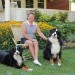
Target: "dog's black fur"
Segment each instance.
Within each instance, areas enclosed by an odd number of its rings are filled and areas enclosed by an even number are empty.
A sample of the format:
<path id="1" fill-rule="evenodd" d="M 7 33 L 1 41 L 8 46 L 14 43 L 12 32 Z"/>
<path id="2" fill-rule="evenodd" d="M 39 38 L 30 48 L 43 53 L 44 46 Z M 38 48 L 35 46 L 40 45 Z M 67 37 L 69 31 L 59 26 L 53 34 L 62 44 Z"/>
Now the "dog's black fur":
<path id="1" fill-rule="evenodd" d="M 19 69 L 23 68 L 24 70 L 23 66 L 24 67 L 26 68 L 24 69 L 28 69 L 24 63 L 24 58 L 23 60 L 22 53 L 23 49 L 22 48 L 18 46 L 17 48 L 16 46 L 11 49 L 12 50 L 6 51 L 0 51 L 0 63 L 3 64 L 7 65 L 8 66 L 14 67 L 18 69 Z"/>
<path id="2" fill-rule="evenodd" d="M 57 51 L 56 56 L 54 59 L 56 59 L 57 56 L 59 56 L 60 61 L 61 60 L 61 50 L 62 50 L 62 44 L 63 44 L 62 39 L 61 39 L 61 32 L 57 30 L 55 27 L 54 29 L 50 30 L 50 34 L 46 42 L 45 48 L 43 52 L 43 58 L 50 61 L 53 58 L 54 54 L 52 53 L 52 50 L 56 50 L 56 49 L 59 49 L 59 51 Z M 57 44 L 57 46 L 54 48 L 54 46 L 53 46 L 54 43 L 56 45 Z M 57 41 L 53 43 L 53 41 L 56 39 Z M 55 48 L 58 47 L 58 48 Z M 58 36 L 56 37 L 56 36 Z M 58 46 L 58 45 L 60 45 Z M 53 51 L 53 52 L 55 52 Z M 53 49 L 52 48 L 53 48 Z M 60 49 L 59 48 L 60 48 Z M 56 51 L 55 51 L 56 52 Z"/>

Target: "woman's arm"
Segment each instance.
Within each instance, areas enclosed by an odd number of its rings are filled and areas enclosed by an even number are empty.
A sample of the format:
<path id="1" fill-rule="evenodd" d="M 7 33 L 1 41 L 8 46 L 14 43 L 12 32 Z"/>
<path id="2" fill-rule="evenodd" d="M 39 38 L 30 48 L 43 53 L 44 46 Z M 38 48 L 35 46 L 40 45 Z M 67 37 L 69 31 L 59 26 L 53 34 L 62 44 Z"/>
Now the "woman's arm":
<path id="1" fill-rule="evenodd" d="M 24 23 L 23 23 L 21 27 L 22 29 L 22 36 L 26 38 L 27 39 L 32 41 L 32 37 L 31 39 L 26 33 L 26 27 Z"/>
<path id="2" fill-rule="evenodd" d="M 39 36 L 45 40 L 47 40 L 47 39 L 41 31 L 39 27 L 37 25 L 37 32 Z"/>

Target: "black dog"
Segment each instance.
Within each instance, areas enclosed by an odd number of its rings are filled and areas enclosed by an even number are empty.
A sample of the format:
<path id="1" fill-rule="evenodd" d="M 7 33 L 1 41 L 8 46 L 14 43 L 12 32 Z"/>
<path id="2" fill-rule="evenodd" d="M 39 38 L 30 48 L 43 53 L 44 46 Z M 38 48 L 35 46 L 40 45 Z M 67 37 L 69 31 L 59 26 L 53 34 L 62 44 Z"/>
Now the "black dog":
<path id="1" fill-rule="evenodd" d="M 18 69 L 27 70 L 33 70 L 29 68 L 24 64 L 24 58 L 23 60 L 22 53 L 23 49 L 20 47 L 13 47 L 11 50 L 7 51 L 0 51 L 0 63 L 3 64 L 7 65 L 8 66 L 14 67 Z"/>
<path id="2" fill-rule="evenodd" d="M 46 42 L 46 44 L 44 52 L 43 51 L 44 57 L 43 55 L 44 59 L 51 61 L 50 62 L 50 64 L 54 65 L 54 59 L 56 59 L 59 66 L 61 65 L 61 56 L 62 44 L 63 44 L 61 38 L 61 33 L 55 28 L 51 30 L 50 29 L 50 34 Z"/>

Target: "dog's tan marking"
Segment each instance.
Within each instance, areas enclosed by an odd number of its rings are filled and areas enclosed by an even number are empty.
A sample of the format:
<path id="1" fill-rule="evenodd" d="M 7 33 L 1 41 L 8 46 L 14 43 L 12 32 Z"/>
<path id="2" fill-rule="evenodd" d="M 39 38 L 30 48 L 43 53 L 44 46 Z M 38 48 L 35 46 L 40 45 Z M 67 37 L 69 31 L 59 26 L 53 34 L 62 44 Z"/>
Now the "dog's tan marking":
<path id="1" fill-rule="evenodd" d="M 54 65 L 54 63 L 53 59 L 54 58 L 50 59 L 50 64 L 53 65 Z"/>
<path id="2" fill-rule="evenodd" d="M 61 59 L 60 61 L 59 56 L 57 56 L 57 62 L 60 67 L 61 64 Z"/>
<path id="3" fill-rule="evenodd" d="M 27 71 L 29 68 L 26 66 L 24 66 L 20 69 Z"/>
<path id="4" fill-rule="evenodd" d="M 21 69 L 25 71 L 33 71 L 33 69 L 26 66 L 23 66 Z"/>

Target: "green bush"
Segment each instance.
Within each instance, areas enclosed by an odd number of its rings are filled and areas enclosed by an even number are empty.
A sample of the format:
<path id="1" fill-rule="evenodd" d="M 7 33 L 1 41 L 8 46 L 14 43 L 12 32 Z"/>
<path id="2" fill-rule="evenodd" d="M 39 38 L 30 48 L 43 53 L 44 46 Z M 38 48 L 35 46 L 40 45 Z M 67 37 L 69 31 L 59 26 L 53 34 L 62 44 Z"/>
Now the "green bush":
<path id="1" fill-rule="evenodd" d="M 48 24 L 52 25 L 58 28 L 59 31 L 61 31 L 63 40 L 67 40 L 67 38 L 69 35 L 70 34 L 75 34 L 75 22 L 64 22 L 64 23 L 59 21 L 55 21 L 53 22 L 48 22 Z"/>
<path id="2" fill-rule="evenodd" d="M 50 22 L 55 21 L 57 21 L 66 22 L 68 18 L 68 12 L 57 12 L 59 13 L 55 13 L 50 19 Z"/>
<path id="3" fill-rule="evenodd" d="M 10 25 L 13 24 L 21 25 L 23 23 L 21 22 L 14 21 L 10 21 L 8 22 L 0 22 L 0 49 L 3 50 L 3 49 L 7 50 L 11 48 L 13 45 L 14 47 L 14 44 L 12 40 L 13 35 L 11 30 Z M 47 33 L 51 28 L 52 30 L 53 26 L 46 24 L 48 23 L 43 22 L 40 22 L 36 24 L 40 27 L 41 31 L 45 34 L 45 36 L 49 35 Z M 40 48 L 44 48 L 43 47 L 45 43 L 46 42 L 42 39 L 36 34 L 37 39 L 39 43 Z"/>
<path id="4" fill-rule="evenodd" d="M 41 30 L 46 37 L 50 36 L 49 35 L 49 30 L 54 28 L 54 26 L 47 24 L 49 23 L 43 22 L 39 22 L 36 24 L 38 24 Z M 42 48 L 44 48 L 46 41 L 41 38 L 36 34 L 36 37 L 39 43 L 39 47 Z"/>
<path id="5" fill-rule="evenodd" d="M 13 45 L 12 36 L 13 38 L 12 33 L 10 29 L 9 22 L 3 22 L 1 23 L 0 24 L 0 49 L 10 49 Z"/>
<path id="6" fill-rule="evenodd" d="M 35 14 L 35 21 L 38 21 L 39 17 L 43 14 L 38 10 L 34 10 Z"/>
<path id="7" fill-rule="evenodd" d="M 67 39 L 66 40 L 70 42 L 75 42 L 75 34 L 70 33 L 67 35 Z"/>
<path id="8" fill-rule="evenodd" d="M 75 24 L 73 22 L 69 23 L 71 22 L 63 24 L 60 28 L 62 33 L 62 35 L 64 39 L 65 40 L 66 40 L 68 35 L 71 34 L 75 34 Z"/>
<path id="9" fill-rule="evenodd" d="M 38 22 L 49 22 L 50 20 L 50 16 L 47 14 L 45 13 L 43 14 L 39 17 Z"/>

